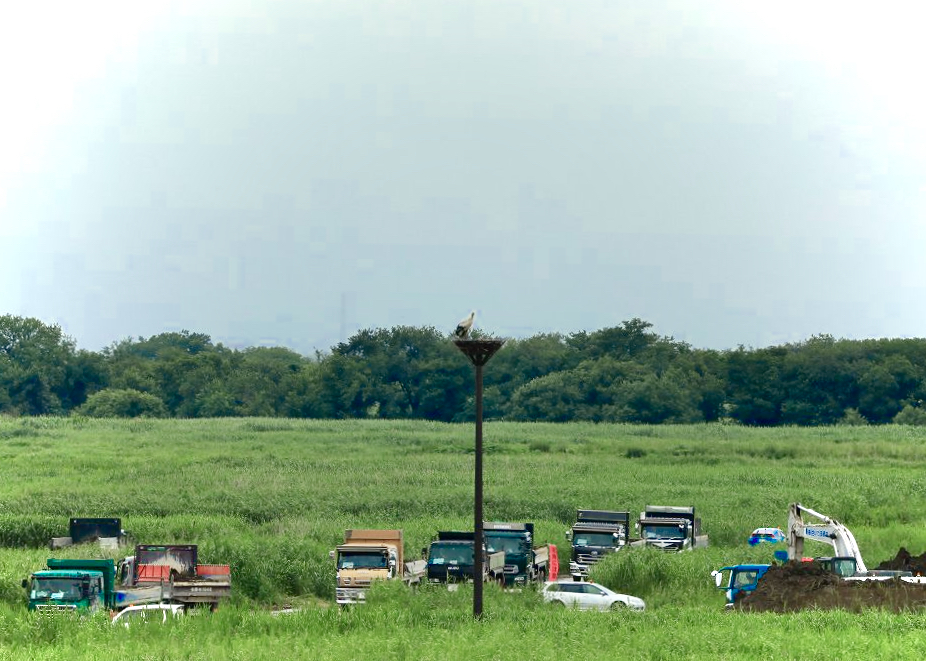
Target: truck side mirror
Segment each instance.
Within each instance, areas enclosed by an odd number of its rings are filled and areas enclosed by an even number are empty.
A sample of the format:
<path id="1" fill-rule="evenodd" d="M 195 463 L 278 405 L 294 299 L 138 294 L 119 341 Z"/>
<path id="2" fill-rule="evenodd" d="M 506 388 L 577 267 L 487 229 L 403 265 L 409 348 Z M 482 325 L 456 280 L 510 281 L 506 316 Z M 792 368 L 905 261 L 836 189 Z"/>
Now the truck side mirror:
<path id="1" fill-rule="evenodd" d="M 572 532 L 571 530 L 567 530 L 565 534 L 565 538 L 567 541 L 571 541 L 572 539 Z"/>
<path id="2" fill-rule="evenodd" d="M 333 550 L 329 551 L 329 558 L 331 559 L 335 559 L 335 553 L 337 553 Z"/>
<path id="3" fill-rule="evenodd" d="M 421 557 L 424 559 L 428 558 L 427 557 L 427 547 L 423 547 L 421 550 Z"/>
<path id="4" fill-rule="evenodd" d="M 21 583 L 23 589 L 28 589 L 28 581 L 27 579 L 23 579 Z"/>
<path id="5" fill-rule="evenodd" d="M 719 571 L 715 570 L 710 573 L 715 578 L 715 584 L 718 588 L 722 587 L 723 573 Z"/>

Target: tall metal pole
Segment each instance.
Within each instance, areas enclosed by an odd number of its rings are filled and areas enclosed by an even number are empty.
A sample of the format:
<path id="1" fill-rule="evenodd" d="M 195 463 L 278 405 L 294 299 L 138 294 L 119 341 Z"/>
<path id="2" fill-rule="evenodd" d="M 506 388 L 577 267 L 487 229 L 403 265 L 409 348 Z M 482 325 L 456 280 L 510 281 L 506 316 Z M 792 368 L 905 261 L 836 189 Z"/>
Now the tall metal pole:
<path id="1" fill-rule="evenodd" d="M 457 340 L 453 343 L 470 359 L 475 368 L 475 418 L 475 470 L 474 499 L 474 553 L 473 576 L 474 582 L 473 605 L 473 614 L 475 619 L 481 619 L 483 607 L 483 574 L 485 570 L 482 550 L 483 546 L 483 421 L 483 367 L 494 354 L 503 344 L 505 340 L 489 339 L 478 339 L 474 340 Z"/>
<path id="2" fill-rule="evenodd" d="M 482 364 L 475 364 L 475 371 L 475 461 L 474 512 L 474 581 L 473 614 L 475 619 L 480 619 L 482 614 L 483 598 L 483 581 L 481 580 L 484 570 L 481 548 L 483 537 L 483 455 L 483 368 Z"/>

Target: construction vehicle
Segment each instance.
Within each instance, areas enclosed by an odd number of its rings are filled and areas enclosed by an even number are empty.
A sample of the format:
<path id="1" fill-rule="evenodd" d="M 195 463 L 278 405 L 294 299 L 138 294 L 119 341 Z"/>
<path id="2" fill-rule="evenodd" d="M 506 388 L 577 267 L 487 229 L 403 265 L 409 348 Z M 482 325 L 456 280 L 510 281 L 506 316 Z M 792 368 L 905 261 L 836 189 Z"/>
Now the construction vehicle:
<path id="1" fill-rule="evenodd" d="M 446 531 L 438 531 L 437 538 L 422 553 L 427 555 L 427 578 L 429 583 L 454 583 L 474 581 L 474 532 Z M 480 551 L 483 555 L 483 575 L 480 580 L 504 582 L 505 552 L 497 552 L 488 555 L 484 542 L 480 546 Z"/>
<path id="2" fill-rule="evenodd" d="M 207 604 L 215 609 L 222 600 L 231 597 L 231 583 L 230 566 L 221 564 L 198 564 L 198 547 L 194 545 L 136 545 L 134 556 L 128 556 L 120 562 L 118 570 L 123 599 L 136 603 L 162 601 L 187 604 Z"/>
<path id="3" fill-rule="evenodd" d="M 551 545 L 532 547 L 534 527 L 532 523 L 485 522 L 483 526 L 486 550 L 490 554 L 498 552 L 504 553 L 503 579 L 505 586 L 523 586 L 530 582 L 543 582 L 547 580 L 556 580 L 559 566 L 555 563 L 556 549 Z"/>
<path id="4" fill-rule="evenodd" d="M 34 572 L 29 578 L 22 581 L 22 585 L 28 592 L 28 610 L 71 610 L 92 611 L 116 608 L 117 600 L 114 587 L 115 563 L 112 559 L 97 559 L 77 560 L 48 558 L 47 569 Z"/>
<path id="5" fill-rule="evenodd" d="M 711 572 L 717 587 L 726 590 L 727 608 L 732 608 L 735 602 L 747 593 L 755 590 L 758 582 L 771 566 L 770 564 L 741 564 L 732 566 L 727 566 Z M 724 571 L 729 573 L 724 581 Z"/>
<path id="6" fill-rule="evenodd" d="M 830 571 L 848 580 L 888 580 L 896 577 L 905 582 L 916 583 L 926 582 L 925 577 L 913 577 L 911 572 L 891 570 L 868 570 L 853 533 L 844 525 L 828 516 L 815 511 L 798 503 L 793 503 L 789 505 L 788 522 L 788 547 L 787 556 L 789 560 L 808 560 L 804 556 L 804 540 L 811 539 L 832 546 L 835 552 L 834 556 L 812 558 Z M 819 521 L 815 523 L 804 522 L 805 514 L 815 518 Z"/>
<path id="7" fill-rule="evenodd" d="M 638 544 L 655 547 L 670 552 L 678 552 L 708 546 L 708 536 L 701 533 L 701 520 L 695 516 L 695 507 L 683 506 L 647 506 L 636 523 L 640 538 Z"/>
<path id="8" fill-rule="evenodd" d="M 344 532 L 344 543 L 329 553 L 331 557 L 336 560 L 336 600 L 339 605 L 362 603 L 366 598 L 366 592 L 373 580 L 401 580 L 407 584 L 418 584 L 425 573 L 426 563 L 423 559 L 404 563 L 403 531 L 399 530 L 387 530 L 349 529 Z"/>
<path id="9" fill-rule="evenodd" d="M 99 543 L 100 547 L 107 550 L 116 549 L 125 544 L 127 540 L 127 535 L 121 524 L 121 518 L 90 518 L 72 517 L 69 521 L 69 537 L 52 537 L 49 543 L 50 549 L 66 548 L 73 545 L 94 542 Z"/>
<path id="10" fill-rule="evenodd" d="M 576 522 L 566 534 L 566 539 L 571 542 L 570 574 L 577 580 L 587 577 L 589 568 L 607 554 L 613 553 L 624 547 L 629 541 L 630 512 L 577 509 Z"/>
<path id="11" fill-rule="evenodd" d="M 21 584 L 29 592 L 29 610 L 95 610 L 101 608 L 116 610 L 132 605 L 146 603 L 177 603 L 187 606 L 206 604 L 214 608 L 231 594 L 230 570 L 228 565 L 197 565 L 197 547 L 193 545 L 168 545 L 162 546 L 140 545 L 135 547 L 135 554 L 116 563 L 113 559 L 64 559 L 50 558 L 46 561 L 47 569 L 35 572 Z"/>

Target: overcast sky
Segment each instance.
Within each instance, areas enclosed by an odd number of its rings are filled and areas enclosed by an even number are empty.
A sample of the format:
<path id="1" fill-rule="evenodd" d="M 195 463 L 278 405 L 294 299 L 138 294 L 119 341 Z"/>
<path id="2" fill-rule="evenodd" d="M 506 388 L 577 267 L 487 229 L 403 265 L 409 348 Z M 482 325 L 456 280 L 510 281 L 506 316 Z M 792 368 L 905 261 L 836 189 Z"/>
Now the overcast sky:
<path id="1" fill-rule="evenodd" d="M 96 351 L 120 339 L 189 328 L 231 346 L 283 345 L 304 353 L 327 348 L 360 328 L 433 325 L 446 330 L 475 308 L 478 326 L 502 336 L 598 329 L 640 316 L 657 331 L 703 348 L 759 347 L 805 339 L 820 332 L 848 338 L 926 337 L 926 43 L 921 34 L 926 12 L 913 2 L 649 2 L 605 0 L 411 0 L 60 2 L 39 0 L 7 7 L 0 27 L 0 311 L 59 324 L 82 348 Z"/>

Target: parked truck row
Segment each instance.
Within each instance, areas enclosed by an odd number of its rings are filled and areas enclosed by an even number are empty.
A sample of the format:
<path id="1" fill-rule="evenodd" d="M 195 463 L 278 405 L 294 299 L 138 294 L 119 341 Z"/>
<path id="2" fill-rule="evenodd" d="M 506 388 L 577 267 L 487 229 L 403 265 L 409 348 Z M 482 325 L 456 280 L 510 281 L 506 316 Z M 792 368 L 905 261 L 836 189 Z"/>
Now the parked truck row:
<path id="1" fill-rule="evenodd" d="M 48 558 L 44 569 L 33 572 L 22 584 L 28 595 L 28 609 L 33 610 L 106 610 L 117 611 L 133 605 L 160 603 L 171 603 L 185 606 L 206 605 L 213 609 L 231 596 L 231 572 L 228 564 L 200 564 L 197 545 L 135 545 L 133 553 L 117 560 L 110 558 Z M 101 548 L 109 549 L 126 539 L 118 519 L 75 519 L 70 520 L 70 538 L 52 538 L 51 548 L 62 548 L 76 543 L 101 542 Z M 119 530 L 119 535 L 109 534 Z M 106 521 L 103 527 L 97 524 Z"/>
<path id="2" fill-rule="evenodd" d="M 577 510 L 576 522 L 566 534 L 566 539 L 571 542 L 570 572 L 574 578 L 587 578 L 590 567 L 606 555 L 619 551 L 627 546 L 651 546 L 669 552 L 678 552 L 707 546 L 709 537 L 701 532 L 701 520 L 696 516 L 694 506 L 659 506 L 649 505 L 633 522 L 636 535 L 631 536 L 630 526 L 632 519 L 629 511 L 594 510 Z"/>
<path id="3" fill-rule="evenodd" d="M 475 581 L 492 581 L 509 588 L 556 581 L 560 572 L 556 546 L 535 544 L 533 522 L 484 522 L 482 540 L 476 541 L 473 531 L 439 531 L 433 541 L 421 551 L 421 559 L 406 561 L 402 530 L 346 529 L 343 542 L 329 553 L 336 566 L 336 599 L 339 606 L 365 602 L 367 588 L 376 580 L 400 580 L 409 585 L 425 582 L 445 584 Z M 214 608 L 231 594 L 231 573 L 228 565 L 200 564 L 196 545 L 134 545 L 134 553 L 120 558 L 73 559 L 49 558 L 44 569 L 35 572 L 22 583 L 27 592 L 30 610 L 66 609 L 94 610 L 103 608 L 115 611 L 137 604 L 170 603 L 188 606 L 204 603 Z M 602 510 L 578 510 L 576 522 L 566 536 L 572 543 L 570 571 L 577 579 L 587 577 L 589 567 L 605 555 L 629 545 L 650 545 L 669 551 L 685 550 L 708 543 L 692 507 L 647 507 L 634 522 L 637 536 L 630 536 L 631 513 Z M 52 538 L 49 545 L 54 550 L 77 544 L 98 543 L 104 551 L 124 547 L 130 538 L 117 518 L 74 518 L 69 520 L 69 536 Z M 476 552 L 482 554 L 483 576 L 474 576 Z"/>
<path id="4" fill-rule="evenodd" d="M 535 545 L 533 522 L 484 522 L 483 539 L 477 544 L 473 531 L 439 531 L 433 541 L 421 551 L 422 561 L 403 562 L 402 530 L 346 530 L 343 543 L 329 554 L 336 560 L 337 602 L 341 605 L 363 602 L 366 590 L 374 580 L 402 580 L 410 585 L 420 583 L 451 584 L 476 580 L 496 582 L 506 587 L 518 587 L 558 579 L 559 565 L 556 547 L 552 545 Z M 633 522 L 637 535 L 630 536 L 631 514 L 627 511 L 593 510 L 581 509 L 577 511 L 576 522 L 565 536 L 571 541 L 570 572 L 577 581 L 586 578 L 590 567 L 603 557 L 629 545 L 640 546 L 645 545 L 675 552 L 706 546 L 709 538 L 701 532 L 701 523 L 693 507 L 663 506 L 647 506 Z M 474 576 L 476 552 L 482 555 L 482 576 Z"/>
<path id="5" fill-rule="evenodd" d="M 400 580 L 412 586 L 422 582 L 446 584 L 474 581 L 475 553 L 482 553 L 484 574 L 478 580 L 495 582 L 510 587 L 542 582 L 557 577 L 558 565 L 555 545 L 534 546 L 534 523 L 485 522 L 482 542 L 477 546 L 473 531 L 439 531 L 433 541 L 421 551 L 421 560 L 405 561 L 403 534 L 401 530 L 350 529 L 345 531 L 343 543 L 329 553 L 336 565 L 336 596 L 339 606 L 365 602 L 367 588 L 376 580 Z"/>

